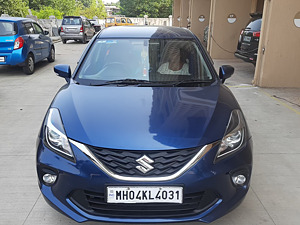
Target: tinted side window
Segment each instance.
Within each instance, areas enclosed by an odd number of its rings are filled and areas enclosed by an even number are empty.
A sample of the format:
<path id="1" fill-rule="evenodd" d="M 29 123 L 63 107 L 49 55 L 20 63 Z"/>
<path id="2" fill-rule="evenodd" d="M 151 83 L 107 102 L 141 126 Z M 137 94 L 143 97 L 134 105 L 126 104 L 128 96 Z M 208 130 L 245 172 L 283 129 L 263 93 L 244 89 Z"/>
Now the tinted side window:
<path id="1" fill-rule="evenodd" d="M 24 24 L 25 28 L 27 34 L 34 34 L 34 32 L 35 34 L 34 29 L 31 23 L 26 23 Z"/>
<path id="2" fill-rule="evenodd" d="M 252 21 L 248 24 L 247 28 L 251 30 L 260 31 L 261 29 L 261 27 L 262 19 L 258 19 L 253 21 Z"/>
<path id="3" fill-rule="evenodd" d="M 34 23 L 33 22 L 33 26 L 35 30 L 36 35 L 37 34 L 43 34 L 44 33 L 43 30 L 38 24 Z"/>

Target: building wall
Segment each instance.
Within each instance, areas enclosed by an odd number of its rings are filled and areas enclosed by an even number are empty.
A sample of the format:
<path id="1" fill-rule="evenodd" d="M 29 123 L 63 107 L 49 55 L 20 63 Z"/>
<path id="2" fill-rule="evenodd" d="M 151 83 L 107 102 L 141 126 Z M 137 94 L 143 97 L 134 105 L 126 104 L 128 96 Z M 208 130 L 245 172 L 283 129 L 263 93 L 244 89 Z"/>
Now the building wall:
<path id="1" fill-rule="evenodd" d="M 300 65 L 299 61 L 300 57 L 300 29 L 294 23 L 295 15 L 300 12 L 300 0 L 277 0 L 275 1 L 266 1 L 263 14 L 263 20 L 262 31 L 260 41 L 259 52 L 255 75 L 254 84 L 263 87 L 300 87 Z"/>
<path id="2" fill-rule="evenodd" d="M 204 29 L 209 25 L 210 13 L 211 0 L 191 0 L 191 11 L 190 9 L 191 26 L 190 28 L 193 33 L 196 34 L 199 39 L 203 42 L 204 34 Z M 206 19 L 202 22 L 199 21 L 199 17 L 202 16 L 206 17 L 204 18 Z"/>
<path id="3" fill-rule="evenodd" d="M 190 0 L 181 0 L 180 15 L 181 20 L 180 21 L 179 23 L 180 27 L 186 27 L 188 26 L 188 22 L 187 18 L 189 18 L 190 14 L 189 16 L 190 11 L 189 13 L 190 5 Z"/>
<path id="4" fill-rule="evenodd" d="M 250 18 L 249 14 L 251 13 L 252 0 L 211 0 L 211 11 L 210 28 L 209 43 L 208 50 L 212 58 L 219 59 L 226 59 L 235 58 L 234 53 L 236 51 L 238 40 L 240 33 L 241 29 L 246 25 Z M 236 17 L 236 21 L 233 23 L 229 23 L 227 19 L 230 14 L 234 14 Z"/>
<path id="5" fill-rule="evenodd" d="M 173 0 L 173 26 L 179 27 L 180 25 L 178 19 L 177 21 L 178 16 L 179 18 L 180 16 L 181 0 Z"/>

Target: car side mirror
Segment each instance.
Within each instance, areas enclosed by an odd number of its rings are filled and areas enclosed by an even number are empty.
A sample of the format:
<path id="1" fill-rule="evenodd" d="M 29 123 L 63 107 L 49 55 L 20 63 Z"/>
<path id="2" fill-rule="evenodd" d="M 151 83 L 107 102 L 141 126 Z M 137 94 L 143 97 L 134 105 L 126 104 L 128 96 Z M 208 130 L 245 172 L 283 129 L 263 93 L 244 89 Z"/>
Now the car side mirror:
<path id="1" fill-rule="evenodd" d="M 44 33 L 44 35 L 48 35 L 49 33 L 50 32 L 45 30 Z"/>
<path id="2" fill-rule="evenodd" d="M 230 78 L 234 72 L 234 67 L 233 67 L 229 65 L 222 65 L 219 70 L 219 77 L 222 81 L 222 83 L 224 83 L 226 79 Z"/>
<path id="3" fill-rule="evenodd" d="M 57 73 L 58 76 L 65 78 L 67 82 L 69 82 L 71 77 L 71 69 L 69 65 L 61 64 L 59 64 L 54 67 L 54 72 Z"/>

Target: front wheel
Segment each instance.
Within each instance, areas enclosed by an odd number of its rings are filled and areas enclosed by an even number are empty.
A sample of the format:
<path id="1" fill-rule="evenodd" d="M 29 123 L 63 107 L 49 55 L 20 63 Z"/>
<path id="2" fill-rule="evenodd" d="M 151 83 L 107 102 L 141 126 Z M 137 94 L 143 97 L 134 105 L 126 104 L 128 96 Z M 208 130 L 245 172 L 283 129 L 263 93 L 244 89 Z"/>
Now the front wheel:
<path id="1" fill-rule="evenodd" d="M 47 59 L 49 63 L 50 61 L 50 63 L 55 61 L 55 50 L 53 46 L 52 45 L 49 55 Z"/>
<path id="2" fill-rule="evenodd" d="M 23 68 L 23 72 L 28 75 L 29 75 L 33 74 L 35 68 L 33 55 L 31 54 L 29 54 L 26 59 L 25 62 L 25 66 Z"/>

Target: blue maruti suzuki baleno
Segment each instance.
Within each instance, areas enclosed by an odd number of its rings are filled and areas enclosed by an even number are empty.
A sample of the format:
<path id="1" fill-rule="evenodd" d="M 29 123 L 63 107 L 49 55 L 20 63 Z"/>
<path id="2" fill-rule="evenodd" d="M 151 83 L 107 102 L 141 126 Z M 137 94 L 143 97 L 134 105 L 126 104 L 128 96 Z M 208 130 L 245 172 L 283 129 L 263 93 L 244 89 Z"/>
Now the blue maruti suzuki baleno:
<path id="1" fill-rule="evenodd" d="M 221 66 L 217 76 L 210 59 L 197 37 L 187 29 L 171 27 L 131 27 L 113 27 L 102 30 L 91 40 L 72 75 L 69 65 L 57 65 L 54 69 L 57 74 L 66 79 L 67 83 L 58 92 L 47 112 L 38 137 L 37 148 L 37 170 L 40 189 L 47 202 L 55 208 L 78 222 L 91 220 L 98 221 L 139 223 L 193 221 L 210 222 L 222 216 L 237 206 L 243 199 L 248 191 L 252 168 L 252 140 L 243 114 L 238 103 L 228 88 L 222 84 L 235 70 L 230 66 Z"/>

